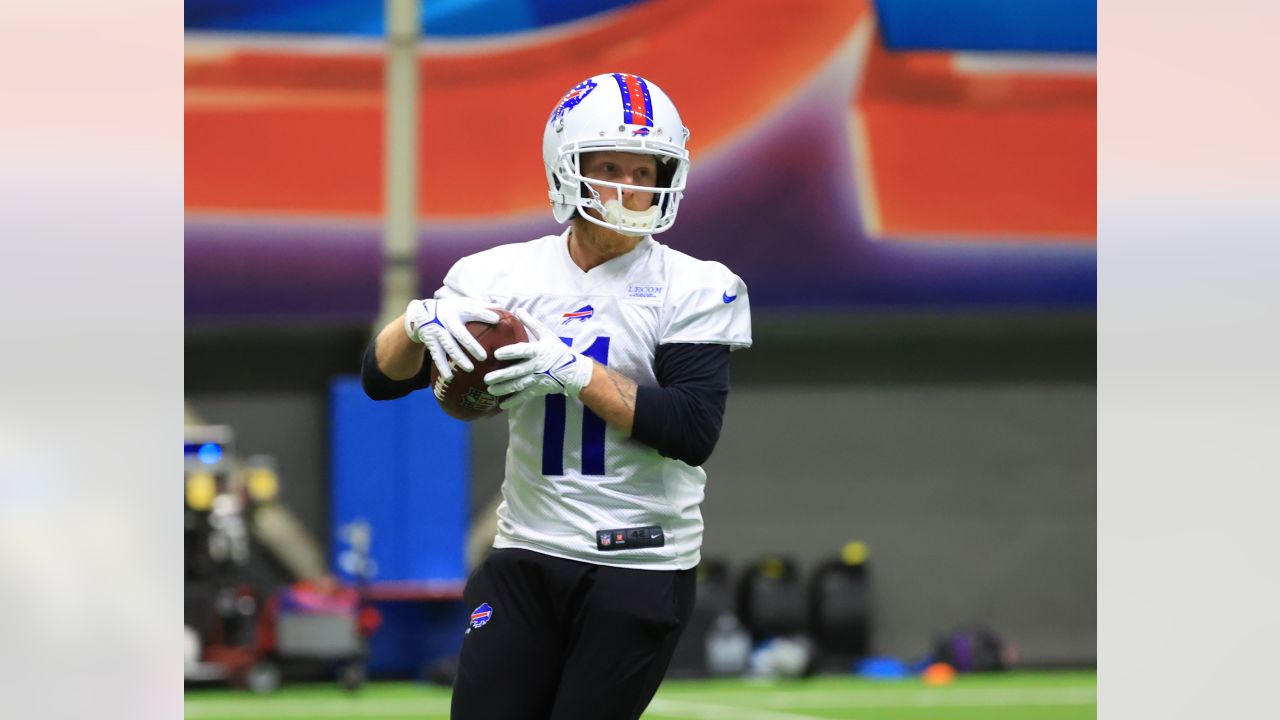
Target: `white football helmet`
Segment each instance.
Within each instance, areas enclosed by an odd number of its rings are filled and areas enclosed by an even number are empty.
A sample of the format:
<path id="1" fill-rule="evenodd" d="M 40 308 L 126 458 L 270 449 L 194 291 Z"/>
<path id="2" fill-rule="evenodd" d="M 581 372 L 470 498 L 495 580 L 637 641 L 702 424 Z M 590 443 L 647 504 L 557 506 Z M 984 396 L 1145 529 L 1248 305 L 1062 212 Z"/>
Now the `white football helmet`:
<path id="1" fill-rule="evenodd" d="M 638 236 L 663 232 L 673 226 L 690 167 L 686 143 L 689 135 L 674 104 L 659 87 L 638 76 L 624 73 L 594 75 L 573 88 L 555 105 L 544 132 L 543 156 L 554 218 L 564 224 L 578 211 L 588 221 L 624 234 Z M 623 189 L 654 193 L 654 206 L 644 211 L 633 211 L 614 201 L 601 203 L 599 193 L 587 184 L 582 172 L 581 153 L 596 151 L 619 151 L 654 155 L 658 162 L 657 188 L 590 179 L 592 184 L 615 187 L 620 198 Z M 599 217 L 586 212 L 595 208 Z"/>

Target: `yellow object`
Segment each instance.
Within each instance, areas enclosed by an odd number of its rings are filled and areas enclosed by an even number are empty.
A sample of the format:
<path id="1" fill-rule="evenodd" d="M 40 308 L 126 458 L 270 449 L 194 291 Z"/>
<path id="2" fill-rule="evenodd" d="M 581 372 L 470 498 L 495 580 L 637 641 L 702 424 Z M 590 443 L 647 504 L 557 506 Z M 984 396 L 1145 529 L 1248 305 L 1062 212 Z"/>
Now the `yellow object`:
<path id="1" fill-rule="evenodd" d="M 187 505 L 196 511 L 205 511 L 209 510 L 217 493 L 216 480 L 212 473 L 200 471 L 191 473 L 187 475 L 185 483 Z"/>
<path id="2" fill-rule="evenodd" d="M 250 497 L 259 502 L 270 501 L 277 496 L 279 488 L 278 477 L 274 471 L 264 468 L 256 468 L 248 471 L 247 486 Z"/>
<path id="3" fill-rule="evenodd" d="M 783 577 L 785 568 L 784 564 L 779 558 L 766 558 L 761 564 L 760 569 L 763 576 L 776 580 Z"/>
<path id="4" fill-rule="evenodd" d="M 843 548 L 841 554 L 842 561 L 848 565 L 860 565 L 866 561 L 869 553 L 868 545 L 861 541 L 853 541 L 846 544 Z"/>
<path id="5" fill-rule="evenodd" d="M 944 662 L 939 662 L 928 666 L 923 672 L 922 677 L 925 684 L 930 685 L 944 685 L 953 681 L 956 673 L 953 667 Z"/>

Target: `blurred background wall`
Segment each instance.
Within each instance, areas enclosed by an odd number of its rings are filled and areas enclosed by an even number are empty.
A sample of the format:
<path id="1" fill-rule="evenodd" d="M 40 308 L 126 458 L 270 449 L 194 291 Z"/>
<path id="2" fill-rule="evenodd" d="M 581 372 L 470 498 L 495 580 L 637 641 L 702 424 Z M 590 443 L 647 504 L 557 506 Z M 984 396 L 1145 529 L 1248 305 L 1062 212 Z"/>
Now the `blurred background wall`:
<path id="1" fill-rule="evenodd" d="M 750 286 L 756 345 L 734 356 L 733 388 L 721 444 L 708 464 L 705 555 L 742 567 L 764 553 L 784 553 L 810 567 L 855 538 L 872 549 L 875 651 L 912 657 L 957 623 L 985 622 L 1017 643 L 1028 663 L 1092 663 L 1095 656 L 1095 7 L 1076 1 L 766 0 L 505 1 L 423 2 L 416 272 L 421 295 L 430 294 L 453 261 L 478 249 L 553 232 L 539 157 L 542 123 L 564 90 L 596 72 L 627 71 L 647 76 L 671 94 L 691 130 L 692 182 L 677 225 L 661 242 L 732 267 Z M 354 372 L 379 312 L 383 269 L 384 17 L 381 3 L 186 0 L 186 395 L 201 421 L 233 426 L 239 451 L 276 456 L 283 501 L 324 546 L 333 540 L 330 383 Z M 506 424 L 490 420 L 470 427 L 470 509 L 482 514 L 501 480 Z"/>

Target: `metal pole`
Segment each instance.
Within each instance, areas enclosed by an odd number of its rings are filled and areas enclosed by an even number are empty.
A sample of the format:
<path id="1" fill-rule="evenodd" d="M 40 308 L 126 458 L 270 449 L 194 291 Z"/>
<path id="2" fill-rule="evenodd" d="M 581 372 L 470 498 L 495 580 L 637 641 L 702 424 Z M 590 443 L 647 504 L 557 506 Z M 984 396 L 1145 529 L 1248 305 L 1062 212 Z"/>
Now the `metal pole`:
<path id="1" fill-rule="evenodd" d="M 419 83 L 417 48 L 421 32 L 420 0 L 385 0 L 387 39 L 387 58 L 385 75 L 384 212 L 384 266 L 382 288 L 382 309 L 375 333 L 401 313 L 409 301 L 418 295 L 416 226 L 418 183 Z"/>

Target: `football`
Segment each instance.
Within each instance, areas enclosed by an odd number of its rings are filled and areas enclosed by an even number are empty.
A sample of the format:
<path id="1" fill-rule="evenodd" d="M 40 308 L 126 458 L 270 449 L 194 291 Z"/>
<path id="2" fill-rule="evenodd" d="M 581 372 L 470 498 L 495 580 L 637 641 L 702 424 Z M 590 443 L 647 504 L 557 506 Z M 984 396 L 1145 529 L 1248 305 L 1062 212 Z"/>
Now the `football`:
<path id="1" fill-rule="evenodd" d="M 509 344 L 528 341 L 528 337 L 524 326 L 516 316 L 504 310 L 497 310 L 500 318 L 497 323 L 491 324 L 475 321 L 467 323 L 467 328 L 486 351 L 488 357 L 482 361 L 473 361 L 475 368 L 472 372 L 462 372 L 455 364 L 451 364 L 454 374 L 452 379 L 447 381 L 441 379 L 433 362 L 430 371 L 430 380 L 435 397 L 446 414 L 459 420 L 470 421 L 495 415 L 501 412 L 499 405 L 501 398 L 488 393 L 484 375 L 514 362 L 496 360 L 493 355 L 495 350 Z"/>

